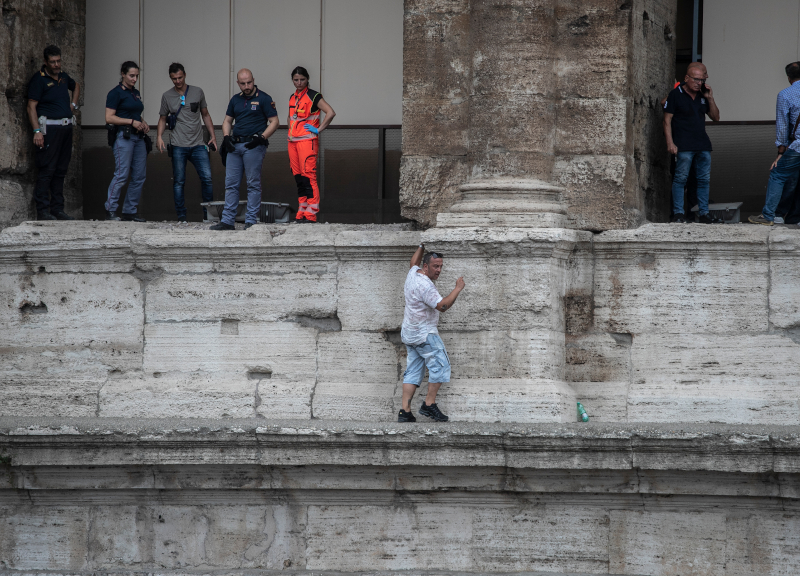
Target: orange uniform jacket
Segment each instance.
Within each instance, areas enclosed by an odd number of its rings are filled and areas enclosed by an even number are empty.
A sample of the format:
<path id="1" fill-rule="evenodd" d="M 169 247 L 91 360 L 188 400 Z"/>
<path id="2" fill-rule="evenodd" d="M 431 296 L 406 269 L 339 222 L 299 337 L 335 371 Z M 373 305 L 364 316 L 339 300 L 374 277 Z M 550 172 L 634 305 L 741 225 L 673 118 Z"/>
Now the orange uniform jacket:
<path id="1" fill-rule="evenodd" d="M 320 127 L 320 114 L 318 106 L 318 102 L 323 96 L 319 93 L 310 89 L 306 89 L 303 93 L 299 95 L 295 93 L 290 97 L 289 114 L 289 126 L 288 141 L 293 142 L 317 138 L 317 135 L 305 129 L 304 124 L 308 123 L 316 128 Z"/>

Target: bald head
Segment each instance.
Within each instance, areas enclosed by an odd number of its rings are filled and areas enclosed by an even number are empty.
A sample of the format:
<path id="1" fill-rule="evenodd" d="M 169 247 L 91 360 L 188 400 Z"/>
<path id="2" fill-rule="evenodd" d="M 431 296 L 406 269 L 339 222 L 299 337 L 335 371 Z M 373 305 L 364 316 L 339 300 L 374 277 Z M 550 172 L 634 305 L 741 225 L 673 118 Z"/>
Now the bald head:
<path id="1" fill-rule="evenodd" d="M 248 69 L 244 68 L 237 73 L 237 84 L 242 92 L 246 95 L 250 96 L 255 88 L 253 76 L 252 72 Z"/>
<path id="2" fill-rule="evenodd" d="M 695 71 L 705 79 L 708 78 L 708 75 L 706 66 L 700 62 L 691 62 L 687 68 L 687 76 L 691 76 Z"/>

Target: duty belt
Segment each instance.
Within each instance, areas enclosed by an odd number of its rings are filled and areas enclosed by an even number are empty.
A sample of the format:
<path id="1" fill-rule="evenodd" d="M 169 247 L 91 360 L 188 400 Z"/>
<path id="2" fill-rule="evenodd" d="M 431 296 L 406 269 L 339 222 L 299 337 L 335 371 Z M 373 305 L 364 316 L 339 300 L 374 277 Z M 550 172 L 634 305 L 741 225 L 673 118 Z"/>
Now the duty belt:
<path id="1" fill-rule="evenodd" d="M 248 136 L 232 136 L 230 140 L 234 143 L 248 143 L 252 141 L 257 137 L 255 136 L 252 135 Z"/>
<path id="2" fill-rule="evenodd" d="M 73 124 L 73 118 L 64 118 L 62 119 L 46 119 L 46 125 L 59 125 L 64 126 Z"/>

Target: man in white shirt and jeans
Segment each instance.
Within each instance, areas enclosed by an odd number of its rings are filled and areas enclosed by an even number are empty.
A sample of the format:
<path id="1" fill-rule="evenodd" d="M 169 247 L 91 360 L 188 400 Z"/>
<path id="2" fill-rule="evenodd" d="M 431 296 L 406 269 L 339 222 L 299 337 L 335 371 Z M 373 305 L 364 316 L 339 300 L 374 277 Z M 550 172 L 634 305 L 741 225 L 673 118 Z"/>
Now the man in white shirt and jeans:
<path id="1" fill-rule="evenodd" d="M 429 373 L 427 395 L 420 408 L 420 414 L 441 422 L 448 421 L 448 417 L 440 411 L 435 402 L 438 391 L 442 383 L 449 382 L 451 371 L 449 358 L 437 329 L 439 313 L 451 308 L 459 294 L 466 287 L 462 277 L 457 278 L 455 289 L 447 296 L 442 298 L 434 284 L 441 272 L 443 264 L 443 256 L 437 252 L 424 253 L 424 245 L 420 243 L 411 260 L 411 266 L 404 285 L 405 303 L 404 318 L 401 331 L 401 340 L 406 344 L 408 353 L 406 370 L 404 374 L 402 404 L 398 417 L 398 422 L 416 422 L 415 418 L 411 411 L 410 402 L 416 390 L 420 386 L 426 365 Z"/>

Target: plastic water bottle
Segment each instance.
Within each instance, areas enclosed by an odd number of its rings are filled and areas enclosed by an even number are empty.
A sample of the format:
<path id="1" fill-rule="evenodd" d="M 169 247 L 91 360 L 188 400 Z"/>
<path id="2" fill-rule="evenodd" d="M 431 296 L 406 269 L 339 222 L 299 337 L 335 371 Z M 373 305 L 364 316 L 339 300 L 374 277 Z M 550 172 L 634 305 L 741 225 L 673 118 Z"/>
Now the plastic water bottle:
<path id="1" fill-rule="evenodd" d="M 589 418 L 589 416 L 584 407 L 579 401 L 577 404 L 578 417 L 580 421 L 584 422 L 588 422 Z"/>

